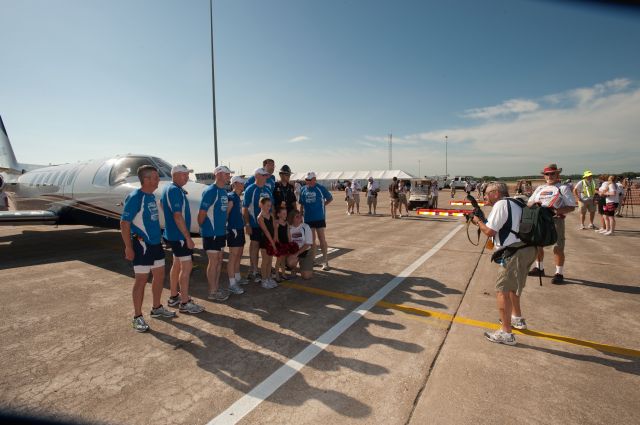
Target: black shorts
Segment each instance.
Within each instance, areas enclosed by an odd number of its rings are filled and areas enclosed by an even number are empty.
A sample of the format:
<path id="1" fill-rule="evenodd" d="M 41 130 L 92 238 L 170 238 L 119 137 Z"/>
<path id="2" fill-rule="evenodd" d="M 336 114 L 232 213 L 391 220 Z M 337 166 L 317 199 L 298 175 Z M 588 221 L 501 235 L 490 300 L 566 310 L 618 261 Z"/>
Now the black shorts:
<path id="1" fill-rule="evenodd" d="M 598 200 L 598 212 L 600 215 L 604 215 L 604 207 L 606 203 L 606 198 L 602 197 L 601 196 Z"/>
<path id="2" fill-rule="evenodd" d="M 251 231 L 250 240 L 253 241 L 260 242 L 262 238 L 262 230 L 258 227 L 251 227 Z"/>
<path id="3" fill-rule="evenodd" d="M 233 247 L 243 247 L 246 241 L 245 236 L 244 229 L 229 229 L 227 233 L 227 237 L 226 242 L 228 247 L 232 248 Z"/>
<path id="4" fill-rule="evenodd" d="M 132 239 L 132 246 L 135 254 L 133 262 L 134 270 L 135 273 L 148 273 L 151 269 L 159 267 L 164 267 L 165 263 L 165 253 L 162 244 L 151 245 L 143 242 L 136 238 Z"/>
<path id="5" fill-rule="evenodd" d="M 316 221 L 310 221 L 306 223 L 310 228 L 326 228 L 326 221 L 324 220 L 318 220 Z"/>
<path id="6" fill-rule="evenodd" d="M 216 236 L 212 237 L 203 237 L 203 249 L 206 251 L 223 251 L 225 246 L 226 240 L 226 236 Z"/>
<path id="7" fill-rule="evenodd" d="M 171 248 L 174 256 L 182 261 L 186 261 L 192 258 L 193 253 L 192 249 L 188 248 L 185 239 L 180 241 L 167 241 L 167 243 Z"/>

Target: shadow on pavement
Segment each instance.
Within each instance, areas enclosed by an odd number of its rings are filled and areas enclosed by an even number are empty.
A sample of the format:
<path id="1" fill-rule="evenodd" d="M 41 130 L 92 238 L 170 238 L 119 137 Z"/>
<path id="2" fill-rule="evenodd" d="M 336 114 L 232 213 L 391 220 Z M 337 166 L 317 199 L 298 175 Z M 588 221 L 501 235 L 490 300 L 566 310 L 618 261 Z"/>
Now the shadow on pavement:
<path id="1" fill-rule="evenodd" d="M 640 287 L 606 283 L 589 281 L 587 280 L 571 278 L 572 279 L 565 279 L 563 284 L 573 284 L 596 288 L 606 289 L 617 292 L 632 294 L 640 294 Z"/>

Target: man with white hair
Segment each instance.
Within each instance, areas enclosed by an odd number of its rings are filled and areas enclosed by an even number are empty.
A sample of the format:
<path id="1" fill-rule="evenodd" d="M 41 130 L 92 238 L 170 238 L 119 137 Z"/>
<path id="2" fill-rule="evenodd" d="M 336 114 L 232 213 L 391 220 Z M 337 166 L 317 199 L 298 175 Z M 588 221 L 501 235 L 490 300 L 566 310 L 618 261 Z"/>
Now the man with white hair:
<path id="1" fill-rule="evenodd" d="M 170 273 L 170 289 L 171 295 L 167 303 L 169 307 L 178 307 L 181 313 L 197 314 L 203 311 L 202 307 L 193 302 L 189 296 L 189 281 L 193 264 L 192 259 L 193 250 L 195 245 L 190 233 L 191 218 L 190 207 L 184 187 L 189 180 L 189 174 L 194 171 L 183 165 L 177 165 L 171 168 L 172 183 L 166 186 L 162 192 L 161 201 L 165 218 L 165 227 L 163 236 L 173 251 L 173 261 Z"/>
<path id="2" fill-rule="evenodd" d="M 250 244 L 249 249 L 251 270 L 248 276 L 248 280 L 253 280 L 257 283 L 261 282 L 261 277 L 258 271 L 258 260 L 260 247 L 261 231 L 257 219 L 260 212 L 260 199 L 265 197 L 270 198 L 273 205 L 274 201 L 272 190 L 265 184 L 271 173 L 264 168 L 260 167 L 254 171 L 254 183 L 246 186 L 243 199 L 242 210 L 246 234 L 250 236 Z M 265 280 L 271 276 L 264 276 Z"/>
<path id="3" fill-rule="evenodd" d="M 325 235 L 326 221 L 326 207 L 333 199 L 331 193 L 323 186 L 317 183 L 315 172 L 311 171 L 305 176 L 306 186 L 302 188 L 300 196 L 300 210 L 304 217 L 304 221 L 311 228 L 313 236 L 313 243 L 311 251 L 311 255 L 315 256 L 316 248 L 316 235 L 318 237 L 323 255 L 323 270 L 329 270 L 329 266 L 327 256 L 328 250 L 328 246 Z"/>
<path id="4" fill-rule="evenodd" d="M 208 258 L 206 273 L 208 284 L 209 299 L 220 302 L 228 299 L 229 291 L 220 287 L 219 282 L 224 250 L 226 243 L 228 207 L 228 195 L 225 186 L 229 181 L 232 171 L 222 164 L 214 169 L 215 182 L 204 190 L 197 219 L 200 226 L 203 240 L 203 246 Z"/>

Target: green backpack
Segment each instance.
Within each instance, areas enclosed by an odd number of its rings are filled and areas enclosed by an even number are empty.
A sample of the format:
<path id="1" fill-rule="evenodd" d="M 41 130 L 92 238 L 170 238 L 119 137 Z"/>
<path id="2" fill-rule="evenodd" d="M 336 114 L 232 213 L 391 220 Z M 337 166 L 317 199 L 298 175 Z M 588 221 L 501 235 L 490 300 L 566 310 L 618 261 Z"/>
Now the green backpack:
<path id="1" fill-rule="evenodd" d="M 553 217 L 555 216 L 553 209 L 535 204 L 529 208 L 521 199 L 507 198 L 507 207 L 509 216 L 507 224 L 503 227 L 508 229 L 508 233 L 503 238 L 500 234 L 500 240 L 505 240 L 509 233 L 513 233 L 523 242 L 529 246 L 538 246 L 542 247 L 555 244 L 557 240 L 557 233 Z M 522 213 L 518 232 L 511 231 L 511 202 L 515 203 L 522 208 Z"/>

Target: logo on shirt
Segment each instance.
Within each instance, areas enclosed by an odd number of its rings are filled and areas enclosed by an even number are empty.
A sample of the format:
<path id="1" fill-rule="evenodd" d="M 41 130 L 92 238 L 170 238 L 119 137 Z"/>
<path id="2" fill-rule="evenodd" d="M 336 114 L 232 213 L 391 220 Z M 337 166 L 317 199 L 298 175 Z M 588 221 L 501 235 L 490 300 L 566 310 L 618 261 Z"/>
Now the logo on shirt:
<path id="1" fill-rule="evenodd" d="M 225 211 L 226 213 L 228 206 L 228 197 L 226 196 L 222 196 L 220 200 L 221 200 L 221 211 Z"/>
<path id="2" fill-rule="evenodd" d="M 147 207 L 150 213 L 150 217 L 151 221 L 157 221 L 159 220 L 158 207 L 156 202 L 148 202 Z"/>
<path id="3" fill-rule="evenodd" d="M 308 203 L 315 203 L 317 195 L 316 192 L 306 192 L 305 197 L 305 202 Z"/>

